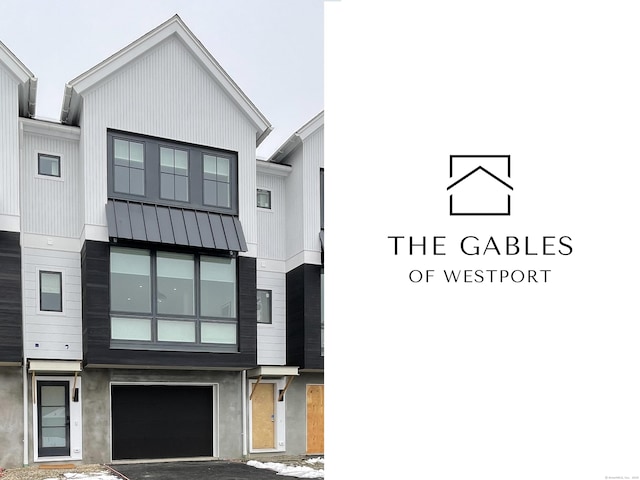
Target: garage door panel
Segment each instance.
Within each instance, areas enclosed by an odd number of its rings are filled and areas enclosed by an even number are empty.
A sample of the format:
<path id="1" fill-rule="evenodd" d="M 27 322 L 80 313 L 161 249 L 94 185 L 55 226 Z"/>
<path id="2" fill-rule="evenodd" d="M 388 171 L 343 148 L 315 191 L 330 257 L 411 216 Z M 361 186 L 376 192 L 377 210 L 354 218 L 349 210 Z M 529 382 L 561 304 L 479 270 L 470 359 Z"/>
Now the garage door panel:
<path id="1" fill-rule="evenodd" d="M 134 385 L 113 385 L 112 390 L 112 454 L 114 460 L 129 459 L 150 459 L 213 456 L 213 388 L 204 386 Z"/>

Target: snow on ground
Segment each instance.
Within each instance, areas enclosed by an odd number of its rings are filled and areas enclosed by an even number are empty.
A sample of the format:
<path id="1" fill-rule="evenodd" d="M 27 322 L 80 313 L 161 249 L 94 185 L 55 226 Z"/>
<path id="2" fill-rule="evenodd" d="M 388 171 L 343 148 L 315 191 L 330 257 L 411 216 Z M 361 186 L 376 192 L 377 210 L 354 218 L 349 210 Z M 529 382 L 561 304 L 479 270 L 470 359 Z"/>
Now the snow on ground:
<path id="1" fill-rule="evenodd" d="M 121 478 L 110 473 L 106 471 L 102 472 L 82 473 L 63 473 L 64 477 L 69 480 L 121 480 Z M 53 477 L 44 480 L 58 480 L 59 477 Z"/>
<path id="2" fill-rule="evenodd" d="M 280 463 L 268 462 L 264 463 L 250 459 L 247 463 L 247 465 L 257 468 L 268 469 L 276 471 L 278 475 L 302 478 L 324 478 L 324 470 L 306 466 L 297 466 L 287 465 Z M 311 458 L 304 461 L 311 464 L 320 463 L 324 463 L 324 458 Z"/>

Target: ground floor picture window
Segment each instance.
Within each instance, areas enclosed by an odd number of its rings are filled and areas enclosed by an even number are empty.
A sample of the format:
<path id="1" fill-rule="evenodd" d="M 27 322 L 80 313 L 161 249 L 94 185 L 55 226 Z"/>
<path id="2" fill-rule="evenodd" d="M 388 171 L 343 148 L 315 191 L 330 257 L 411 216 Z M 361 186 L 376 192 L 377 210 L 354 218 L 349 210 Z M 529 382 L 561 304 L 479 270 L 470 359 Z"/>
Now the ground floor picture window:
<path id="1" fill-rule="evenodd" d="M 217 351 L 235 349 L 237 342 L 237 274 L 235 258 L 223 256 L 219 257 L 199 254 L 158 251 L 112 246 L 110 255 L 111 346 L 133 349 L 143 343 L 147 346 Z"/>

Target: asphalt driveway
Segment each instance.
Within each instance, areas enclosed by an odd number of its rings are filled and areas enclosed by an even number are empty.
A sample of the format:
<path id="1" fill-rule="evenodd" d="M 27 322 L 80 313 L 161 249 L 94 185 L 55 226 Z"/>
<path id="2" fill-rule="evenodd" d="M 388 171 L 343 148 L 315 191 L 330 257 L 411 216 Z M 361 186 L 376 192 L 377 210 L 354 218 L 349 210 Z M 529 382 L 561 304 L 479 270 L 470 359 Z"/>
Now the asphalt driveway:
<path id="1" fill-rule="evenodd" d="M 276 478 L 282 478 L 274 470 L 260 469 L 249 466 L 243 463 L 222 461 L 197 461 L 193 462 L 147 463 L 123 464 L 113 464 L 108 466 L 121 476 L 129 480 L 219 480 L 272 480 Z"/>

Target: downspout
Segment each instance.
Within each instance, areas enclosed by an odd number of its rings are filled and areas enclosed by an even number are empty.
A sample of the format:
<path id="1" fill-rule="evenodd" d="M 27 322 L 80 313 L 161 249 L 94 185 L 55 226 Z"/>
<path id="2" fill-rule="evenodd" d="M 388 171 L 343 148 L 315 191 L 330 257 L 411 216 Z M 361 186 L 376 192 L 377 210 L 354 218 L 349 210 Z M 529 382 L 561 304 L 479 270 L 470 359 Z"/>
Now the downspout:
<path id="1" fill-rule="evenodd" d="M 23 466 L 27 466 L 29 462 L 28 411 L 28 387 L 27 358 L 25 352 L 25 343 L 26 321 L 24 310 L 25 307 L 22 268 L 22 249 L 23 241 L 22 208 L 21 195 L 19 201 L 20 225 L 20 257 L 21 261 L 20 270 L 20 284 L 21 297 L 22 335 L 23 367 Z M 24 154 L 24 126 L 22 122 L 19 122 L 19 158 L 22 159 Z M 35 96 L 35 87 L 33 92 Z M 19 176 L 19 182 L 22 180 Z"/>
<path id="2" fill-rule="evenodd" d="M 25 357 L 23 360 L 23 466 L 28 466 L 28 391 L 27 359 Z"/>
<path id="3" fill-rule="evenodd" d="M 246 387 L 247 373 L 243 368 L 241 377 L 242 384 L 241 388 L 242 396 L 241 407 L 242 413 L 242 452 L 243 458 L 246 458 L 248 452 L 247 449 L 247 402 Z"/>

